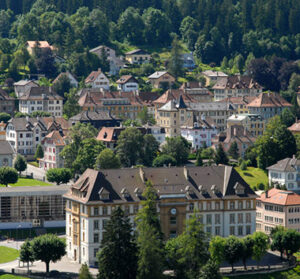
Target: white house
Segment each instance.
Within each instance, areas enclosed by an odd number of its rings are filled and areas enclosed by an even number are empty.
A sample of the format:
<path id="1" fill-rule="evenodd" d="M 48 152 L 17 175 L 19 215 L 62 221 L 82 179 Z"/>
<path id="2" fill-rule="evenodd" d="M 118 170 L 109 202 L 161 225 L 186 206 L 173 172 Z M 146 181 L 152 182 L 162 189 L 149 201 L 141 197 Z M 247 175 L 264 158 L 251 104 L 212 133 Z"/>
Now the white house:
<path id="1" fill-rule="evenodd" d="M 139 89 L 138 81 L 131 75 L 122 75 L 116 82 L 118 86 L 118 90 L 121 91 L 125 92 L 136 91 Z"/>
<path id="2" fill-rule="evenodd" d="M 51 113 L 53 116 L 57 116 L 59 117 L 63 115 L 63 97 L 59 96 L 56 92 L 53 91 L 51 87 L 31 87 L 26 91 L 24 95 L 19 98 L 19 111 L 23 113 L 30 114 L 36 111 L 42 111 Z"/>
<path id="3" fill-rule="evenodd" d="M 213 119 L 207 117 L 203 114 L 201 117 L 191 116 L 183 126 L 181 126 L 181 136 L 183 137 L 192 144 L 192 148 L 194 149 L 198 149 L 204 146 L 205 145 L 209 147 L 212 145 L 212 139 L 218 134 L 219 130 L 217 126 L 214 123 Z"/>
<path id="4" fill-rule="evenodd" d="M 268 172 L 269 185 L 276 184 L 285 185 L 288 191 L 289 190 L 296 191 L 300 191 L 300 160 L 296 159 L 295 156 L 292 158 L 286 158 L 277 162 L 277 163 L 267 168 Z"/>
<path id="5" fill-rule="evenodd" d="M 110 87 L 109 80 L 101 70 L 100 68 L 96 71 L 92 71 L 89 76 L 85 79 L 85 85 L 89 86 L 92 88 L 102 88 L 106 90 L 109 90 L 109 85 Z"/>
<path id="6" fill-rule="evenodd" d="M 61 158 L 60 153 L 63 149 L 65 145 L 65 138 L 62 130 L 59 131 L 55 130 L 51 132 L 41 141 L 42 147 L 43 145 L 44 157 L 39 160 L 39 167 L 44 169 L 47 170 L 53 168 L 63 168 L 64 166 L 64 161 L 62 157 Z"/>

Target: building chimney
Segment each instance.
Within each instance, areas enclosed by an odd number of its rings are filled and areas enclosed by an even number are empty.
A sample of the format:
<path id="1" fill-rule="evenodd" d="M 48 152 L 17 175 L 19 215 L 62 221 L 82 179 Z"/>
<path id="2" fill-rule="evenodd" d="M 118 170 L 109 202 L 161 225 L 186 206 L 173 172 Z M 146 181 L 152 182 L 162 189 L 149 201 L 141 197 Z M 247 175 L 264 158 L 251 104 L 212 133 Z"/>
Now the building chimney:
<path id="1" fill-rule="evenodd" d="M 265 198 L 269 198 L 268 194 L 268 190 L 266 190 L 265 193 Z"/>
<path id="2" fill-rule="evenodd" d="M 140 177 L 143 183 L 145 183 L 145 172 L 144 172 L 142 167 L 140 167 L 139 170 Z"/>
<path id="3" fill-rule="evenodd" d="M 186 180 L 190 179 L 189 178 L 189 174 L 187 169 L 185 165 L 183 168 L 184 175 Z"/>

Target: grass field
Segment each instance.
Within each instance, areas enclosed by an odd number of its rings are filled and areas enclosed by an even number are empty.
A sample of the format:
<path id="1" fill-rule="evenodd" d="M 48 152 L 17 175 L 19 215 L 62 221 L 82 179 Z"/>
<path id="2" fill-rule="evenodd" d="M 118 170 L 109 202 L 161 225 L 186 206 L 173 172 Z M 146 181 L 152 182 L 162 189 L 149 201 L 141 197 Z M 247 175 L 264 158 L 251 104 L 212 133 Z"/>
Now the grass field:
<path id="1" fill-rule="evenodd" d="M 12 261 L 16 259 L 19 255 L 19 254 L 18 250 L 11 248 L 9 248 L 4 246 L 0 246 L 0 263 L 4 263 Z"/>
<path id="2" fill-rule="evenodd" d="M 263 183 L 264 185 L 268 185 L 268 177 L 266 172 L 258 168 L 250 167 L 247 168 L 247 170 L 243 171 L 238 167 L 235 168 L 235 169 L 242 177 L 252 188 L 260 183 Z"/>
<path id="3" fill-rule="evenodd" d="M 265 279 L 299 279 L 300 277 L 300 266 L 297 266 L 296 268 L 286 271 L 280 272 L 276 272 L 268 274 L 260 274 L 239 276 L 229 277 L 223 277 L 223 279 Z"/>
<path id="4" fill-rule="evenodd" d="M 9 274 L 3 274 L 5 275 L 0 275 L 0 279 L 30 279 L 26 277 L 22 277 Z"/>
<path id="5" fill-rule="evenodd" d="M 53 185 L 42 181 L 37 180 L 28 178 L 19 178 L 17 183 L 13 184 L 8 184 L 13 187 L 26 186 L 49 186 Z M 2 185 L 0 186 L 4 187 L 6 186 Z"/>

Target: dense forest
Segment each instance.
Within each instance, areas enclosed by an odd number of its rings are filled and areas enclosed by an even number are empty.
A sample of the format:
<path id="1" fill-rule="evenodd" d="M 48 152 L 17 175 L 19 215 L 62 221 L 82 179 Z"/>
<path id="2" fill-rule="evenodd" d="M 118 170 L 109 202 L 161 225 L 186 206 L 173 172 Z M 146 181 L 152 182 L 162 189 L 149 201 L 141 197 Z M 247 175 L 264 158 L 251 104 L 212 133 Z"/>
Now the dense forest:
<path id="1" fill-rule="evenodd" d="M 14 53 L 21 50 L 27 40 L 45 40 L 57 47 L 59 55 L 67 59 L 69 64 L 78 71 L 79 76 L 87 71 L 81 73 L 76 64 L 84 66 L 84 60 L 91 61 L 86 51 L 101 44 L 114 45 L 118 42 L 150 48 L 168 47 L 171 43 L 173 33 L 177 33 L 179 37 L 187 46 L 189 50 L 194 51 L 197 58 L 204 63 L 214 63 L 218 65 L 232 59 L 244 60 L 262 57 L 269 59 L 273 56 L 283 57 L 289 60 L 296 60 L 300 58 L 300 0 L 294 0 L 159 0 L 30 0 L 0 0 L 0 56 L 0 70 L 6 69 L 15 57 Z M 22 63 L 23 55 L 19 53 L 19 60 L 14 63 Z"/>

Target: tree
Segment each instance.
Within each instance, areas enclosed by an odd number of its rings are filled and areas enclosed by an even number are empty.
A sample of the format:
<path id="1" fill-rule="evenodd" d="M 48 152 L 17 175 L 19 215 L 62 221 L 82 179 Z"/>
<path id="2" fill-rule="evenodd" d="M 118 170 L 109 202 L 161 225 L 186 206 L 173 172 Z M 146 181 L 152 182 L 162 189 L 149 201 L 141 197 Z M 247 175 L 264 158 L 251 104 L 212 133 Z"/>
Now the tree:
<path id="1" fill-rule="evenodd" d="M 121 165 L 119 157 L 115 155 L 113 151 L 110 149 L 107 148 L 103 150 L 100 153 L 97 157 L 95 165 L 95 169 L 99 170 L 102 169 L 115 169 L 120 168 Z"/>
<path id="2" fill-rule="evenodd" d="M 31 243 L 29 240 L 26 240 L 22 245 L 20 251 L 20 260 L 27 263 L 27 269 L 29 273 L 29 262 L 33 262 L 34 260 L 34 258 Z"/>
<path id="3" fill-rule="evenodd" d="M 78 173 L 82 173 L 88 168 L 94 168 L 96 161 L 97 157 L 105 148 L 102 142 L 92 138 L 93 139 L 87 139 L 83 140 L 79 149 L 78 152 L 77 156 L 73 164 L 72 168 Z"/>
<path id="4" fill-rule="evenodd" d="M 7 123 L 11 118 L 10 114 L 1 112 L 0 115 L 0 122 L 4 121 L 2 122 Z"/>
<path id="5" fill-rule="evenodd" d="M 168 65 L 168 71 L 176 78 L 177 78 L 182 74 L 183 70 L 183 69 L 182 50 L 178 39 L 177 35 L 174 35 L 172 43 L 171 56 Z"/>
<path id="6" fill-rule="evenodd" d="M 282 239 L 283 246 L 286 252 L 288 259 L 295 253 L 299 251 L 300 247 L 300 233 L 295 230 L 291 229 L 287 229 L 284 233 Z"/>
<path id="7" fill-rule="evenodd" d="M 238 146 L 236 141 L 234 141 L 230 146 L 229 151 L 228 149 L 228 153 L 232 158 L 237 160 L 239 157 L 239 155 L 238 150 L 239 152 Z"/>
<path id="8" fill-rule="evenodd" d="M 227 165 L 229 161 L 227 156 L 224 150 L 222 145 L 220 144 L 219 144 L 216 151 L 215 158 L 215 162 L 217 165 L 222 164 Z"/>
<path id="9" fill-rule="evenodd" d="M 229 236 L 226 240 L 224 248 L 224 257 L 226 261 L 230 264 L 232 268 L 232 273 L 234 270 L 234 263 L 240 260 L 241 255 L 243 247 L 242 243 L 237 237 L 233 236 Z"/>
<path id="10" fill-rule="evenodd" d="M 37 51 L 35 47 L 33 51 L 36 65 L 39 73 L 44 74 L 45 74 L 46 77 L 54 77 L 56 73 L 57 70 L 55 64 L 54 56 L 52 50 L 49 48 L 40 48 L 38 47 L 39 50 Z"/>
<path id="11" fill-rule="evenodd" d="M 60 238 L 57 236 L 53 234 L 44 234 L 33 239 L 31 243 L 32 247 L 32 249 L 35 260 L 40 260 L 46 264 L 46 270 L 47 274 L 49 273 L 49 269 L 50 261 L 55 262 L 59 260 L 66 254 L 66 250 L 65 249 L 66 247 L 65 240 Z"/>
<path id="12" fill-rule="evenodd" d="M 252 258 L 257 261 L 257 265 L 259 265 L 259 263 L 264 255 L 265 255 L 267 250 L 269 246 L 269 239 L 267 235 L 265 233 L 261 232 L 254 232 L 252 236 L 253 242 L 253 253 Z"/>
<path id="13" fill-rule="evenodd" d="M 34 157 L 36 160 L 40 159 L 44 157 L 44 152 L 42 147 L 41 144 L 38 144 Z"/>
<path id="14" fill-rule="evenodd" d="M 278 161 L 285 158 L 290 157 L 294 154 L 296 154 L 297 148 L 295 139 L 293 135 L 282 122 L 279 116 L 274 116 L 276 117 L 271 118 L 268 123 L 263 135 L 259 137 L 255 143 L 255 149 L 257 154 L 258 160 L 258 166 L 263 169 L 269 166 L 274 164 Z"/>
<path id="15" fill-rule="evenodd" d="M 59 78 L 54 84 L 53 86 L 53 90 L 59 95 L 63 97 L 64 95 L 64 94 L 69 92 L 71 88 L 71 85 L 69 77 L 68 78 L 67 74 L 62 74 Z"/>
<path id="16" fill-rule="evenodd" d="M 18 154 L 15 159 L 14 162 L 14 167 L 19 173 L 20 176 L 21 174 L 21 172 L 26 170 L 27 166 L 27 162 L 24 156 L 23 156 L 19 154 Z"/>
<path id="17" fill-rule="evenodd" d="M 158 167 L 167 166 L 171 165 L 169 166 L 175 166 L 177 164 L 176 160 L 172 156 L 164 154 L 163 154 L 161 155 L 160 155 L 153 160 L 153 167 Z"/>
<path id="18" fill-rule="evenodd" d="M 101 249 L 98 255 L 99 269 L 98 279 L 104 279 L 108 278 L 115 279 L 135 279 L 137 270 L 137 248 L 134 235 L 132 233 L 132 226 L 129 219 L 119 206 L 117 209 L 113 211 L 111 218 L 106 225 L 101 244 Z"/>
<path id="19" fill-rule="evenodd" d="M 79 279 L 93 279 L 93 277 L 89 270 L 88 266 L 85 262 L 83 265 L 82 263 L 79 273 Z"/>
<path id="20" fill-rule="evenodd" d="M 177 165 L 181 165 L 187 162 L 189 153 L 190 145 L 187 141 L 187 140 L 180 136 L 176 136 L 178 137 L 166 138 L 166 143 L 162 148 L 162 154 L 164 154 L 172 156 L 176 161 Z"/>
<path id="21" fill-rule="evenodd" d="M 184 42 L 187 43 L 188 49 L 192 51 L 194 50 L 194 47 L 198 37 L 199 29 L 199 22 L 195 19 L 189 16 L 186 16 L 182 21 L 179 29 Z"/>
<path id="22" fill-rule="evenodd" d="M 280 252 L 280 258 L 282 259 L 283 254 L 285 249 L 283 241 L 283 237 L 285 233 L 285 228 L 281 226 L 276 226 L 271 232 L 271 240 L 272 238 L 271 246 L 270 246 L 272 251 L 274 251 L 276 250 Z"/>
<path id="23" fill-rule="evenodd" d="M 18 180 L 18 175 L 17 171 L 13 168 L 9 167 L 1 167 L 0 170 L 0 184 L 5 185 L 7 187 L 9 183 L 13 184 L 17 182 Z"/>
<path id="24" fill-rule="evenodd" d="M 144 139 L 143 158 L 143 162 L 145 166 L 152 166 L 153 161 L 157 154 L 159 150 L 159 144 L 155 138 L 152 134 L 147 134 L 142 138 Z"/>
<path id="25" fill-rule="evenodd" d="M 122 131 L 119 137 L 117 142 L 117 146 L 116 150 L 119 157 L 123 166 L 130 167 L 142 161 L 143 148 L 144 142 L 143 136 L 140 131 L 136 128 L 133 127 L 129 127 Z"/>
<path id="26" fill-rule="evenodd" d="M 72 173 L 70 169 L 62 168 L 51 168 L 53 169 L 49 169 L 46 174 L 47 180 L 50 182 L 54 182 L 58 185 L 62 183 L 68 183 L 72 177 Z"/>
<path id="27" fill-rule="evenodd" d="M 150 181 L 146 181 L 146 188 L 143 194 L 144 200 L 141 202 L 142 206 L 138 213 L 136 218 L 137 226 L 137 230 L 138 238 L 137 236 L 138 254 L 138 260 L 137 279 L 156 279 L 163 278 L 163 269 L 164 263 L 162 234 L 160 226 L 160 222 L 158 216 L 156 208 L 157 194 Z"/>
<path id="28" fill-rule="evenodd" d="M 140 120 L 142 125 L 149 124 L 155 124 L 155 121 L 151 115 L 149 115 L 147 107 L 145 106 L 138 114 L 137 118 Z M 148 65 L 150 64 L 143 64 L 143 66 Z"/>
<path id="29" fill-rule="evenodd" d="M 283 124 L 287 127 L 289 127 L 295 122 L 296 118 L 294 114 L 292 113 L 291 109 L 287 108 L 284 108 L 284 109 L 281 114 L 280 117 L 281 120 Z"/>
<path id="30" fill-rule="evenodd" d="M 195 165 L 198 166 L 203 166 L 203 161 L 201 156 L 201 152 L 197 152 L 196 160 Z"/>
<path id="31" fill-rule="evenodd" d="M 68 119 L 78 114 L 81 110 L 81 109 L 78 103 L 79 96 L 77 94 L 76 90 L 71 89 L 69 93 L 65 93 L 64 95 L 66 99 L 66 102 L 64 103 L 63 110 L 64 116 Z"/>
<path id="32" fill-rule="evenodd" d="M 249 235 L 242 239 L 241 239 L 243 247 L 242 248 L 242 259 L 244 266 L 245 271 L 247 268 L 246 263 L 247 259 L 251 258 L 253 254 L 253 248 L 254 242 L 252 236 Z"/>
<path id="33" fill-rule="evenodd" d="M 218 236 L 216 236 L 210 241 L 209 246 L 209 250 L 211 257 L 212 261 L 213 259 L 219 266 L 224 260 L 224 252 L 226 241 L 226 239 L 222 237 Z"/>
<path id="34" fill-rule="evenodd" d="M 208 261 L 203 267 L 200 272 L 198 279 L 222 279 L 222 277 L 219 271 L 219 267 L 217 263 L 214 260 L 210 259 Z"/>
<path id="35" fill-rule="evenodd" d="M 177 237 L 182 238 L 182 246 L 179 250 L 180 259 L 178 260 L 181 262 L 185 276 L 185 278 L 196 278 L 199 273 L 200 268 L 208 262 L 209 256 L 208 247 L 209 249 L 209 244 L 208 235 L 204 232 L 202 224 L 196 214 L 195 212 L 187 222 L 184 233 Z"/>

